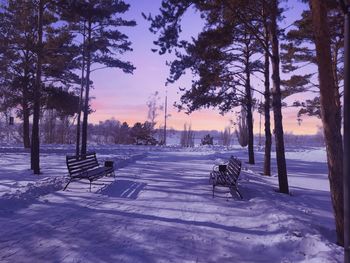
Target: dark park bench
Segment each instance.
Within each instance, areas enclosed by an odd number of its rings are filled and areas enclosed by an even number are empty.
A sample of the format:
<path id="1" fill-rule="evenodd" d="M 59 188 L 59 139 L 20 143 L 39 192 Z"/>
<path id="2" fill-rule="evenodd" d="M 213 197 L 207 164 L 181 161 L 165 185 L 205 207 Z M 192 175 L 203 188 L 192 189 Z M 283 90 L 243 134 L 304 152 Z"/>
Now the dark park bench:
<path id="1" fill-rule="evenodd" d="M 213 187 L 212 192 L 213 190 L 213 198 L 214 196 L 215 187 L 218 186 L 229 187 L 232 194 L 232 192 L 233 192 L 237 193 L 240 198 L 243 199 L 243 197 L 238 188 L 238 180 L 240 173 L 242 164 L 240 160 L 235 157 L 231 156 L 228 163 L 223 165 L 215 165 L 212 172 L 210 174 L 210 183 L 211 183 Z"/>
<path id="2" fill-rule="evenodd" d="M 69 174 L 69 180 L 67 184 L 63 190 L 65 190 L 72 181 L 78 180 L 85 179 L 89 180 L 90 184 L 90 192 L 91 190 L 91 186 L 92 182 L 104 176 L 111 175 L 115 177 L 114 166 L 112 161 L 106 161 L 104 166 L 100 166 L 96 157 L 96 152 L 91 152 L 84 155 L 72 156 L 66 156 L 66 162 Z"/>

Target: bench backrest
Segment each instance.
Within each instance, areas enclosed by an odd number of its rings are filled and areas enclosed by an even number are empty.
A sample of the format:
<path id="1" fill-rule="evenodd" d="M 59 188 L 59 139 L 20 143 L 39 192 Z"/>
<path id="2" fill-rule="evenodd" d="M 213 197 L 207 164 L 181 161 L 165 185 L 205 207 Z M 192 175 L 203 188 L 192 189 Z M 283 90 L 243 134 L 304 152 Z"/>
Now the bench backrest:
<path id="1" fill-rule="evenodd" d="M 232 156 L 229 161 L 228 165 L 227 166 L 228 173 L 232 175 L 237 178 L 238 178 L 239 175 L 241 170 L 241 161 L 238 159 Z"/>
<path id="2" fill-rule="evenodd" d="M 99 166 L 96 156 L 96 152 L 91 152 L 84 155 L 72 156 L 66 156 L 66 160 L 67 166 L 69 173 L 70 176 L 78 175 L 83 171 L 85 171 Z"/>

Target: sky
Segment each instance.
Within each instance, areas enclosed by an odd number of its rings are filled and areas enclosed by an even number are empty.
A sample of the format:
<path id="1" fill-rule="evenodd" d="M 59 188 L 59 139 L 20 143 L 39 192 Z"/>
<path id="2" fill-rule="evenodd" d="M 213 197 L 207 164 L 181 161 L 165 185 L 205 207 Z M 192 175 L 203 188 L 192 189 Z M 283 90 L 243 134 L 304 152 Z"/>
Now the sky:
<path id="1" fill-rule="evenodd" d="M 92 107 L 96 111 L 89 116 L 90 123 L 95 123 L 113 118 L 122 122 L 126 121 L 130 126 L 137 122 L 143 122 L 147 120 L 148 109 L 146 103 L 149 97 L 157 91 L 160 95 L 159 105 L 163 105 L 166 89 L 168 96 L 168 127 L 182 130 L 185 123 L 191 124 L 193 130 L 223 130 L 228 126 L 233 127 L 230 120 L 235 120 L 235 114 L 233 113 L 222 116 L 214 109 L 203 110 L 187 115 L 173 107 L 174 102 L 179 101 L 180 96 L 179 87 L 189 87 L 192 77 L 190 72 L 173 85 L 164 86 L 169 73 L 169 68 L 165 62 L 172 59 L 173 55 L 160 55 L 151 51 L 156 46 L 152 43 L 157 37 L 148 31 L 149 23 L 142 17 L 141 13 L 156 15 L 162 1 L 158 0 L 124 0 L 130 4 L 130 9 L 124 17 L 128 19 L 133 19 L 137 22 L 137 26 L 130 28 L 125 28 L 121 30 L 128 35 L 132 45 L 133 51 L 122 55 L 121 59 L 130 61 L 136 68 L 133 74 L 126 74 L 118 69 L 104 69 L 93 72 L 91 78 L 95 84 L 91 94 L 93 96 Z M 305 117 L 300 126 L 297 121 L 297 109 L 285 108 L 283 112 L 284 132 L 298 134 L 315 134 L 318 130 L 321 123 L 316 117 Z M 196 37 L 203 24 L 197 12 L 189 11 L 182 20 L 183 30 L 182 37 L 187 39 L 192 36 Z M 288 9 L 285 20 L 279 25 L 284 28 L 299 17 L 301 10 L 306 7 L 298 1 L 288 1 Z M 259 124 L 260 116 L 255 112 L 254 117 L 254 132 L 259 134 Z M 156 120 L 158 126 L 164 125 L 164 113 L 160 112 Z M 264 85 L 255 80 L 254 87 L 258 89 Z M 289 99 L 289 103 L 295 99 L 300 99 L 300 95 Z M 262 117 L 262 133 L 263 131 L 263 115 Z"/>

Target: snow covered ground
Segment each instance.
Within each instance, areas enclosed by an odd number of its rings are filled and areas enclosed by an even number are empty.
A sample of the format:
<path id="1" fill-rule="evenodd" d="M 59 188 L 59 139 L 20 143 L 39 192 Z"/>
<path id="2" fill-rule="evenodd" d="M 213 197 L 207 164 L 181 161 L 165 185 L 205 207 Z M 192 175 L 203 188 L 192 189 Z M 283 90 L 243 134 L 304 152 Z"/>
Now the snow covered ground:
<path id="1" fill-rule="evenodd" d="M 45 146 L 42 151 L 42 167 L 43 175 L 35 176 L 28 170 L 29 154 L 20 148 L 8 147 L 0 148 L 0 262 L 342 262 L 343 250 L 335 244 L 335 232 L 328 183 L 324 148 L 292 149 L 286 152 L 291 196 L 280 194 L 274 191 L 277 187 L 276 167 L 273 167 L 273 177 L 261 177 L 263 152 L 256 152 L 256 165 L 244 164 L 239 187 L 245 199 L 232 198 L 226 188 L 218 188 L 213 199 L 208 181 L 208 174 L 214 164 L 226 159 L 231 155 L 238 156 L 244 163 L 247 159 L 246 150 L 235 147 L 226 150 L 220 147 L 202 147 L 186 150 L 176 147 L 162 148 L 158 147 L 98 146 L 94 148 L 100 161 L 112 159 L 118 163 L 117 178 L 107 177 L 95 182 L 91 193 L 87 182 L 74 182 L 63 192 L 66 174 L 65 155 L 75 149 L 65 146 Z"/>

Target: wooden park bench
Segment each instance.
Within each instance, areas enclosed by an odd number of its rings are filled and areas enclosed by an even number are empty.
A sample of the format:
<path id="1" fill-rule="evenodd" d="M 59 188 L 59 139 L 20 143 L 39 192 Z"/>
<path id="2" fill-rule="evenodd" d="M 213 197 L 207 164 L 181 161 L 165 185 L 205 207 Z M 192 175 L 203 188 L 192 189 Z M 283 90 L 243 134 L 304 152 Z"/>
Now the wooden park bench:
<path id="1" fill-rule="evenodd" d="M 84 155 L 72 156 L 66 156 L 66 162 L 69 174 L 69 180 L 67 184 L 63 190 L 65 190 L 72 181 L 78 180 L 85 179 L 89 180 L 90 184 L 90 192 L 91 190 L 91 186 L 92 182 L 104 176 L 108 175 L 112 175 L 115 177 L 113 162 L 111 161 L 106 161 L 104 166 L 100 166 L 96 157 L 96 152 L 91 152 Z"/>
<path id="2" fill-rule="evenodd" d="M 238 188 L 238 180 L 240 173 L 242 164 L 240 160 L 235 157 L 231 156 L 228 163 L 223 165 L 215 165 L 212 172 L 210 174 L 210 179 L 209 179 L 212 184 L 213 187 L 212 192 L 213 190 L 213 198 L 214 196 L 215 187 L 218 186 L 229 187 L 232 194 L 232 192 L 233 192 L 237 193 L 240 198 L 243 199 L 243 197 Z"/>

